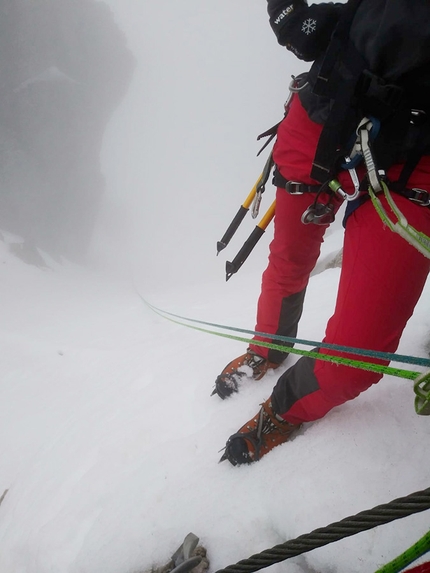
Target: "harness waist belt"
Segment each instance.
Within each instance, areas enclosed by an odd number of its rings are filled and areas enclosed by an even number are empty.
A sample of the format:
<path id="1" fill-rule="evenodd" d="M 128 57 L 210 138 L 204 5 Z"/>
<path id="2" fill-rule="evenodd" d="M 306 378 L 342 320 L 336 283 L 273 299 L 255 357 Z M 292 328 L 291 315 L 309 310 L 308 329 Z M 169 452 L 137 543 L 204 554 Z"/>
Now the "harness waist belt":
<path id="1" fill-rule="evenodd" d="M 289 193 L 293 195 L 300 195 L 306 193 L 317 193 L 321 190 L 321 185 L 311 185 L 293 181 L 289 181 L 282 176 L 276 167 L 272 182 L 277 187 L 285 189 Z M 393 192 L 402 195 L 412 201 L 422 206 L 429 207 L 430 205 L 430 192 L 424 189 L 414 188 L 399 188 L 394 184 L 391 186 L 387 180 L 388 185 Z M 366 185 L 363 179 L 362 183 L 363 193 L 364 196 Z M 326 191 L 330 192 L 329 187 Z"/>
<path id="2" fill-rule="evenodd" d="M 288 193 L 292 194 L 299 195 L 306 193 L 317 193 L 321 190 L 321 185 L 310 185 L 299 182 L 289 181 L 282 176 L 277 168 L 275 168 L 274 175 L 272 181 L 273 185 L 277 187 L 285 189 Z"/>

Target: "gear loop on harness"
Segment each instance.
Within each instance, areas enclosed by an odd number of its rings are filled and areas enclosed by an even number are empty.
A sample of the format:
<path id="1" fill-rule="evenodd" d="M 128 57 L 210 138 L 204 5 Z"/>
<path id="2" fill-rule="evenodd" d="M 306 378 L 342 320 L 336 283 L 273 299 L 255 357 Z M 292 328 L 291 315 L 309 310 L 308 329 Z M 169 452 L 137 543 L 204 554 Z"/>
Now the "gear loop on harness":
<path id="1" fill-rule="evenodd" d="M 359 124 L 357 130 L 358 139 L 361 150 L 355 148 L 356 155 L 361 155 L 364 161 L 367 173 L 368 187 L 368 193 L 373 204 L 383 223 L 392 231 L 403 237 L 407 242 L 413 246 L 427 258 L 430 258 L 430 237 L 419 231 L 409 224 L 406 218 L 396 204 L 388 188 L 385 171 L 378 169 L 372 153 L 371 142 L 372 128 L 375 122 L 374 118 L 364 117 Z M 415 189 L 397 191 L 421 206 L 426 207 L 430 205 L 430 193 L 425 190 Z M 377 195 L 383 193 L 383 194 L 396 221 L 392 221 Z M 378 119 L 376 125 L 378 132 Z"/>

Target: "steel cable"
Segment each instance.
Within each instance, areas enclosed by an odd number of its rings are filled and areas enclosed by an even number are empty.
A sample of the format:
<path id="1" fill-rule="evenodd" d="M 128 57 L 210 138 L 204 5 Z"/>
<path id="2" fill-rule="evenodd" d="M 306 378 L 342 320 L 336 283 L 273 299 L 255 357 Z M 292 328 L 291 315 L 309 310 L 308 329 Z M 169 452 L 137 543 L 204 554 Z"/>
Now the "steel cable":
<path id="1" fill-rule="evenodd" d="M 320 528 L 279 545 L 219 570 L 215 573 L 251 573 L 288 559 L 340 540 L 408 516 L 430 509 L 430 488 L 394 500 L 387 504 L 381 505 L 369 510 L 364 511 L 322 528 Z"/>

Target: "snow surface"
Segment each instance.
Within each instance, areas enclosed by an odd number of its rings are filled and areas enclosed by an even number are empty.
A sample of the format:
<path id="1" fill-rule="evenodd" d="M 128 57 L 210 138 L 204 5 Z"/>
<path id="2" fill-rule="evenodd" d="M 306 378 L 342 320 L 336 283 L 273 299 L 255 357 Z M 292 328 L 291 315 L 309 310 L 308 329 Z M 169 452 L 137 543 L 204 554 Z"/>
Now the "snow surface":
<path id="1" fill-rule="evenodd" d="M 428 487 L 430 474 L 426 451 L 430 432 L 429 419 L 414 414 L 412 383 L 389 376 L 354 401 L 336 409 L 291 442 L 279 447 L 254 466 L 236 467 L 218 461 L 226 439 L 257 411 L 259 403 L 269 395 L 276 379 L 273 373 L 260 382 L 251 382 L 228 401 L 210 396 L 215 376 L 230 359 L 243 351 L 243 344 L 190 330 L 158 317 L 143 304 L 135 289 L 161 308 L 198 319 L 251 328 L 260 275 L 242 271 L 227 283 L 198 284 L 187 289 L 144 292 L 128 278 L 122 281 L 66 263 L 58 264 L 45 257 L 46 267 L 27 264 L 9 251 L 16 238 L 6 235 L 0 245 L 1 360 L 0 365 L 0 446 L 1 458 L 0 491 L 9 490 L 0 508 L 0 572 L 5 573 L 91 572 L 128 573 L 147 570 L 154 564 L 164 564 L 191 530 L 207 548 L 212 571 L 357 512 Z M 425 512 L 347 539 L 272 568 L 277 571 L 306 572 L 372 572 L 415 542 L 428 530 L 429 515 Z M 340 269 L 320 270 L 311 280 L 299 337 L 321 338 L 332 308 Z M 429 291 L 428 286 L 404 335 L 400 352 L 425 356 L 429 329 Z M 330 258 L 334 246 L 341 244 L 341 229 L 327 239 L 322 257 Z"/>

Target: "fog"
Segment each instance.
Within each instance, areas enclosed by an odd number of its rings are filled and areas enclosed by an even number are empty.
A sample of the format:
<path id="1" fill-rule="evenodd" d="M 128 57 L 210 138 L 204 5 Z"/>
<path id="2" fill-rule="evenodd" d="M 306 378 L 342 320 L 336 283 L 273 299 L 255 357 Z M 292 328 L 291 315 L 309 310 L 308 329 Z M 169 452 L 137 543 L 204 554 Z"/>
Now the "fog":
<path id="1" fill-rule="evenodd" d="M 64 0 L 28 3 L 24 0 L 1 0 L 0 15 L 5 27 L 0 40 L 0 148 L 2 152 L 0 207 L 0 229 L 15 234 L 25 245 L 26 258 L 37 260 L 39 248 L 55 258 L 93 265 L 143 283 L 149 289 L 215 279 L 224 282 L 224 261 L 232 259 L 257 222 L 248 217 L 230 247 L 216 259 L 216 244 L 258 177 L 270 150 L 257 157 L 261 144 L 256 136 L 281 120 L 291 77 L 309 68 L 278 45 L 268 23 L 265 1 L 249 0 L 223 1 L 203 5 L 195 0 L 147 2 L 136 0 Z M 261 271 L 265 265 L 271 232 L 270 227 L 242 272 Z M 267 210 L 274 197 L 274 187 L 268 184 L 261 215 Z"/>
<path id="2" fill-rule="evenodd" d="M 217 279 L 224 281 L 224 262 L 233 257 L 257 222 L 248 218 L 226 252 L 216 259 L 216 243 L 257 179 L 269 151 L 256 158 L 261 145 L 255 137 L 281 119 L 291 76 L 307 68 L 278 44 L 269 27 L 265 2 L 254 0 L 218 1 L 214 3 L 203 3 L 196 0 L 145 2 L 134 0 L 108 0 L 118 22 L 138 63 L 128 93 L 109 125 L 105 135 L 102 164 L 107 183 L 103 213 L 100 218 L 93 251 L 96 260 L 122 270 L 148 287 L 168 287 L 180 283 Z M 248 269 L 263 268 L 267 255 L 270 228 L 246 265 Z M 269 184 L 261 213 L 270 206 L 275 190 Z"/>
<path id="3" fill-rule="evenodd" d="M 30 2 L 26 0 L 0 0 L 0 19 L 2 23 L 0 38 L 0 230 L 14 234 L 23 257 L 37 263 L 40 248 L 58 260 L 62 258 L 82 262 L 86 255 L 103 198 L 104 182 L 100 170 L 100 151 L 106 125 L 126 93 L 134 68 L 133 58 L 126 46 L 125 37 L 116 24 L 107 4 L 85 0 L 58 0 Z"/>

